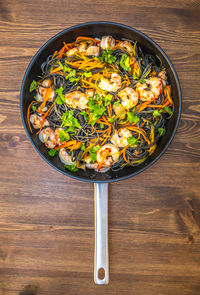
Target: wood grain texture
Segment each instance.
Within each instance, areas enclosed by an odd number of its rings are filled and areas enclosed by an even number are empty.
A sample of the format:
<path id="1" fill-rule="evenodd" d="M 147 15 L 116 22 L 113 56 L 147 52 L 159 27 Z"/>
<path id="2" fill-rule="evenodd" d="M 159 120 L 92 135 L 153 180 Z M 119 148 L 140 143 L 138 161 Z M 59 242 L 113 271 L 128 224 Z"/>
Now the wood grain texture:
<path id="1" fill-rule="evenodd" d="M 200 295 L 200 131 L 200 93 L 199 86 L 200 64 L 200 2 L 196 0 L 137 1 L 133 0 L 118 1 L 112 0 L 39 1 L 5 0 L 0 3 L 0 168 L 0 295 L 67 295 L 91 294 L 178 295 Z M 110 186 L 109 199 L 110 284 L 106 286 L 95 286 L 93 282 L 93 245 L 94 241 L 93 208 L 93 185 L 73 180 L 57 172 L 40 158 L 27 138 L 21 122 L 19 106 L 19 96 L 21 83 L 25 70 L 36 51 L 51 37 L 63 29 L 82 22 L 106 20 L 124 23 L 142 31 L 155 40 L 164 50 L 173 62 L 181 83 L 183 98 L 183 110 L 180 124 L 175 138 L 166 153 L 153 167 L 131 179 Z"/>

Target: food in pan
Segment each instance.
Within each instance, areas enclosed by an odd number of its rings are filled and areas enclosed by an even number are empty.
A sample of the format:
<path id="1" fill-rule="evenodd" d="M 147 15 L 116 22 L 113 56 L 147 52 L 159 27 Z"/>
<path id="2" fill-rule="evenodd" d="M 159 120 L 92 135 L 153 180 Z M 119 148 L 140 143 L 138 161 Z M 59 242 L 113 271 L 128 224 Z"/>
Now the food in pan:
<path id="1" fill-rule="evenodd" d="M 171 90 L 166 71 L 158 57 L 147 52 L 135 41 L 122 39 L 117 41 L 111 36 L 104 36 L 100 39 L 80 36 L 72 43 L 65 44 L 60 50 L 54 52 L 41 66 L 42 74 L 30 83 L 30 91 L 33 95 L 27 113 L 27 119 L 30 130 L 38 135 L 41 142 L 47 147 L 49 155 L 53 157 L 59 157 L 66 169 L 75 172 L 79 169 L 93 169 L 99 172 L 105 172 L 111 169 L 115 171 L 122 170 L 126 165 L 135 166 L 140 164 L 155 151 L 160 137 L 165 135 L 166 122 L 173 114 L 173 101 L 171 95 Z"/>

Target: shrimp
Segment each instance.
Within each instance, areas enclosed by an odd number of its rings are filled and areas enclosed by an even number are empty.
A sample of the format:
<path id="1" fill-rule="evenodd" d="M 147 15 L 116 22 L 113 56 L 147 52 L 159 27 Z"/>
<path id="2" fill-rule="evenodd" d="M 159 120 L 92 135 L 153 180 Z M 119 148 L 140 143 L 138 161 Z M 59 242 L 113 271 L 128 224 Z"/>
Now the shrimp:
<path id="1" fill-rule="evenodd" d="M 111 76 L 110 80 L 106 79 L 107 78 L 102 78 L 100 79 L 100 83 L 98 85 L 99 88 L 103 90 L 111 92 L 116 92 L 119 88 L 120 90 L 121 84 L 121 76 L 115 72 L 111 74 Z"/>
<path id="2" fill-rule="evenodd" d="M 89 100 L 86 94 L 76 90 L 77 91 L 70 92 L 66 94 L 65 95 L 66 102 L 70 107 L 75 108 L 86 109 Z"/>
<path id="3" fill-rule="evenodd" d="M 59 132 L 63 130 L 63 128 L 56 128 L 54 134 L 56 142 L 56 145 L 61 145 L 62 144 L 60 139 Z"/>
<path id="4" fill-rule="evenodd" d="M 161 71 L 158 75 L 158 77 L 162 79 L 162 83 L 164 87 L 166 84 L 167 76 L 166 75 L 166 71 L 162 70 L 164 71 Z"/>
<path id="5" fill-rule="evenodd" d="M 86 89 L 85 93 L 88 98 L 91 97 L 93 97 L 95 94 L 95 89 Z"/>
<path id="6" fill-rule="evenodd" d="M 88 56 L 94 56 L 98 57 L 99 55 L 99 48 L 100 50 L 99 46 L 90 46 L 90 48 L 89 46 L 85 52 L 85 55 Z"/>
<path id="7" fill-rule="evenodd" d="M 36 129 L 40 129 L 42 125 L 42 123 L 44 127 L 45 126 L 49 126 L 49 121 L 48 123 L 47 119 L 45 119 L 44 124 L 43 123 L 43 118 L 35 113 L 33 114 L 31 114 L 30 118 L 30 122 L 31 122 L 33 127 Z"/>
<path id="8" fill-rule="evenodd" d="M 99 56 L 99 46 L 94 46 L 96 45 L 89 46 L 87 49 L 87 44 L 84 42 L 83 42 L 78 46 L 68 50 L 66 54 L 68 58 L 69 57 L 70 57 L 78 53 L 82 53 L 87 56 Z"/>
<path id="9" fill-rule="evenodd" d="M 92 162 L 91 164 L 92 160 L 90 156 L 86 156 L 88 157 L 85 157 L 84 161 L 86 162 L 86 167 L 89 169 L 93 169 L 98 172 L 103 173 L 108 172 L 106 171 L 110 170 L 110 167 L 104 167 L 100 169 L 98 169 L 98 164 L 97 162 L 93 163 Z"/>
<path id="10" fill-rule="evenodd" d="M 126 41 L 122 41 L 118 43 L 117 46 L 118 47 L 122 49 L 125 49 L 130 53 L 134 51 L 134 49 L 130 42 Z"/>
<path id="11" fill-rule="evenodd" d="M 111 167 L 114 163 L 118 161 L 119 157 L 119 148 L 112 144 L 105 144 L 99 149 L 97 153 L 97 157 L 98 169 L 101 169 L 101 167 Z"/>
<path id="12" fill-rule="evenodd" d="M 166 71 L 162 70 L 164 71 L 162 71 L 158 74 L 158 78 L 159 77 L 163 80 L 167 80 Z"/>
<path id="13" fill-rule="evenodd" d="M 39 133 L 39 137 L 40 141 L 44 143 L 47 148 L 52 149 L 57 145 L 57 140 L 56 142 L 55 134 L 53 130 L 50 128 L 48 127 L 44 129 Z"/>
<path id="14" fill-rule="evenodd" d="M 116 145 L 118 147 L 124 147 L 128 145 L 128 143 L 127 139 L 132 136 L 131 130 L 130 132 L 129 130 L 125 128 L 121 128 L 121 129 L 115 131 L 114 135 L 111 138 L 111 140 L 112 144 Z"/>
<path id="15" fill-rule="evenodd" d="M 85 52 L 87 47 L 87 46 L 85 42 L 81 42 L 79 46 L 73 48 L 68 50 L 66 54 L 68 58 L 69 57 L 70 57 L 80 52 Z"/>
<path id="16" fill-rule="evenodd" d="M 101 41 L 100 45 L 103 50 L 109 49 L 107 48 L 113 49 L 115 45 L 115 39 L 111 36 L 103 36 L 101 40 Z"/>
<path id="17" fill-rule="evenodd" d="M 121 104 L 127 109 L 129 109 L 135 106 L 138 102 L 138 94 L 134 89 L 130 87 L 127 87 L 125 88 L 118 93 L 118 95 L 121 99 L 122 100 Z"/>
<path id="18" fill-rule="evenodd" d="M 51 80 L 49 79 L 45 79 L 45 81 L 44 79 L 39 87 L 38 87 L 36 96 L 36 100 L 40 102 L 42 102 L 43 101 L 45 96 L 46 96 L 48 90 L 48 101 L 52 101 L 55 96 L 55 91 L 52 89 L 51 84 Z"/>
<path id="19" fill-rule="evenodd" d="M 145 101 L 150 101 L 155 100 L 158 98 L 162 91 L 162 82 L 161 78 L 155 77 L 151 77 L 150 79 L 146 79 L 144 84 L 138 83 L 137 83 L 136 87 L 136 91 L 138 92 L 140 100 Z"/>
<path id="20" fill-rule="evenodd" d="M 77 52 L 78 54 L 79 49 L 78 51 L 78 47 L 74 47 L 74 48 L 68 50 L 66 54 L 68 58 L 69 57 L 70 57 L 76 54 Z"/>
<path id="21" fill-rule="evenodd" d="M 72 165 L 76 163 L 72 161 L 72 157 L 68 154 L 65 148 L 61 148 L 59 151 L 59 157 L 62 163 L 66 165 Z"/>

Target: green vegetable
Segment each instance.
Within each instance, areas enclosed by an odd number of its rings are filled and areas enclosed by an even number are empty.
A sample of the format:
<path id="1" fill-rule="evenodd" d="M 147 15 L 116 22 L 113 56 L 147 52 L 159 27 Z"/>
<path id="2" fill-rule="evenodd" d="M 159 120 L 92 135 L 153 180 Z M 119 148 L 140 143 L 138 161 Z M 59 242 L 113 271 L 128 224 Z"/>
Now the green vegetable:
<path id="1" fill-rule="evenodd" d="M 37 107 L 36 109 L 36 106 L 32 105 L 31 107 L 33 111 L 36 111 Z"/>
<path id="2" fill-rule="evenodd" d="M 133 73 L 133 78 L 134 80 L 138 80 L 140 78 L 141 72 L 140 74 L 140 69 L 138 66 L 134 75 Z"/>
<path id="3" fill-rule="evenodd" d="M 103 96 L 104 105 L 107 106 L 111 103 L 113 96 L 111 94 L 107 94 L 104 98 Z"/>
<path id="4" fill-rule="evenodd" d="M 90 124 L 93 125 L 95 124 L 97 120 L 101 117 L 106 110 L 105 106 L 103 106 L 102 101 L 98 102 L 97 102 L 92 98 L 90 98 L 88 104 L 89 109 L 90 107 L 90 113 L 92 120 Z"/>
<path id="5" fill-rule="evenodd" d="M 76 128 L 81 128 L 81 126 L 78 121 L 74 116 L 73 110 L 70 110 L 66 112 L 62 115 L 62 122 L 61 127 L 69 127 L 65 130 L 68 132 L 74 132 Z"/>
<path id="6" fill-rule="evenodd" d="M 77 78 L 71 77 L 69 79 L 70 82 L 77 82 L 81 79 L 79 78 Z"/>
<path id="7" fill-rule="evenodd" d="M 131 123 L 138 123 L 140 121 L 140 117 L 136 116 L 133 111 L 129 112 L 127 114 L 127 121 L 129 121 Z"/>
<path id="8" fill-rule="evenodd" d="M 138 142 L 136 138 L 132 136 L 133 137 L 129 137 L 127 140 L 128 144 L 132 147 L 133 145 L 138 144 Z"/>
<path id="9" fill-rule="evenodd" d="M 61 69 L 64 70 L 64 67 L 60 61 L 58 61 L 58 63 Z"/>
<path id="10" fill-rule="evenodd" d="M 64 165 L 65 168 L 72 172 L 74 172 L 78 171 L 78 169 L 76 165 Z"/>
<path id="11" fill-rule="evenodd" d="M 97 92 L 95 95 L 95 99 L 98 101 L 102 99 L 102 98 Z"/>
<path id="12" fill-rule="evenodd" d="M 81 114 L 79 115 L 83 115 L 86 121 L 89 121 L 89 117 L 87 113 L 84 111 L 83 111 L 79 113 Z"/>
<path id="13" fill-rule="evenodd" d="M 62 143 L 62 141 L 67 141 L 71 138 L 70 137 L 69 133 L 64 130 L 60 130 L 62 131 L 59 131 L 59 137 Z"/>
<path id="14" fill-rule="evenodd" d="M 66 72 L 72 72 L 70 71 L 74 70 L 69 67 L 65 65 L 63 67 L 63 71 Z"/>
<path id="15" fill-rule="evenodd" d="M 170 109 L 167 105 L 166 107 L 165 105 L 164 110 L 165 111 L 170 115 L 173 115 L 173 113 L 171 109 L 171 107 Z"/>
<path id="16" fill-rule="evenodd" d="M 34 80 L 33 80 L 30 85 L 29 91 L 31 92 L 36 89 L 38 85 L 36 81 Z"/>
<path id="17" fill-rule="evenodd" d="M 146 74 L 144 75 L 144 79 L 145 78 L 149 75 L 151 71 L 151 67 L 150 67 Z"/>
<path id="18" fill-rule="evenodd" d="M 165 129 L 163 128 L 158 128 L 159 133 L 161 136 L 165 133 Z"/>
<path id="19" fill-rule="evenodd" d="M 120 101 L 115 101 L 117 102 L 114 102 L 113 106 L 118 107 L 120 105 Z"/>
<path id="20" fill-rule="evenodd" d="M 105 50 L 107 51 L 103 51 L 102 56 L 99 57 L 99 59 L 102 63 L 104 61 L 110 64 L 114 63 L 115 62 L 117 58 L 111 54 L 114 52 L 110 49 Z"/>
<path id="21" fill-rule="evenodd" d="M 87 79 L 88 78 L 92 77 L 92 73 L 90 72 L 84 72 L 83 76 L 84 75 Z"/>
<path id="22" fill-rule="evenodd" d="M 107 118 L 110 123 L 113 123 L 115 120 L 115 118 Z"/>
<path id="23" fill-rule="evenodd" d="M 48 152 L 49 156 L 53 157 L 59 152 L 55 149 L 50 149 Z"/>
<path id="24" fill-rule="evenodd" d="M 153 112 L 153 116 L 158 116 L 156 117 L 161 116 L 161 113 L 164 111 L 162 109 L 160 110 L 154 110 Z"/>
<path id="25" fill-rule="evenodd" d="M 82 143 L 81 148 L 81 150 L 85 151 L 86 148 L 85 143 Z"/>
<path id="26" fill-rule="evenodd" d="M 100 128 L 103 129 L 104 127 L 104 123 L 100 123 Z"/>
<path id="27" fill-rule="evenodd" d="M 61 88 L 56 89 L 56 92 L 58 95 L 56 99 L 56 103 L 59 105 L 61 105 L 65 103 L 65 95 L 63 93 L 63 87 L 59 87 Z"/>
<path id="28" fill-rule="evenodd" d="M 76 70 L 71 70 L 67 76 L 65 76 L 65 79 L 69 79 L 70 82 L 78 81 L 80 78 L 77 78 L 76 75 Z"/>
<path id="29" fill-rule="evenodd" d="M 143 79 L 142 78 L 139 82 L 142 84 L 146 83 L 147 82 Z"/>
<path id="30" fill-rule="evenodd" d="M 131 71 L 130 62 L 130 57 L 126 54 L 122 54 L 120 61 L 120 65 L 124 70 L 129 72 Z"/>
<path id="31" fill-rule="evenodd" d="M 94 147 L 89 149 L 89 151 L 92 162 L 95 162 L 97 160 L 97 156 L 96 152 L 100 149 L 100 145 L 98 145 L 94 146 Z"/>

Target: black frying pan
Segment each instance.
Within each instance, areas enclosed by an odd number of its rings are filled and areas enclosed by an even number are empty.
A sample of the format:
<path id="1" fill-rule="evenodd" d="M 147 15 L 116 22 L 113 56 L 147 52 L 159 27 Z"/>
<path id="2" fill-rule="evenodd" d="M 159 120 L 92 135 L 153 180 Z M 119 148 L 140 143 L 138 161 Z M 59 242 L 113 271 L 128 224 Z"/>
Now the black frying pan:
<path id="1" fill-rule="evenodd" d="M 161 48 L 151 39 L 142 33 L 128 26 L 110 22 L 91 22 L 74 26 L 59 33 L 44 44 L 35 55 L 27 68 L 22 84 L 20 98 L 22 120 L 26 131 L 29 138 L 34 147 L 38 152 L 48 163 L 59 171 L 66 175 L 76 179 L 96 183 L 95 188 L 95 207 L 96 211 L 95 218 L 96 231 L 95 240 L 95 268 L 94 279 L 97 284 L 105 284 L 109 282 L 108 263 L 107 210 L 107 191 L 108 183 L 129 178 L 143 171 L 157 161 L 166 150 L 171 142 L 177 129 L 181 112 L 181 93 L 180 86 L 177 75 L 170 60 Z M 148 52 L 159 57 L 166 69 L 172 89 L 172 95 L 174 103 L 174 114 L 171 119 L 166 122 L 166 134 L 160 138 L 157 148 L 153 154 L 149 157 L 143 163 L 136 167 L 126 167 L 120 171 L 114 172 L 110 170 L 104 174 L 87 169 L 86 171 L 80 170 L 76 172 L 72 172 L 65 170 L 64 166 L 60 161 L 58 157 L 51 158 L 48 154 L 48 150 L 39 140 L 38 135 L 30 133 L 28 126 L 26 117 L 28 106 L 32 100 L 32 95 L 29 91 L 30 84 L 37 75 L 41 75 L 41 65 L 49 55 L 63 46 L 63 40 L 67 43 L 73 42 L 77 36 L 100 37 L 108 34 L 119 40 L 123 38 L 134 40 L 138 40 L 139 44 Z M 98 271 L 102 268 L 104 271 L 104 278 L 100 280 Z"/>

